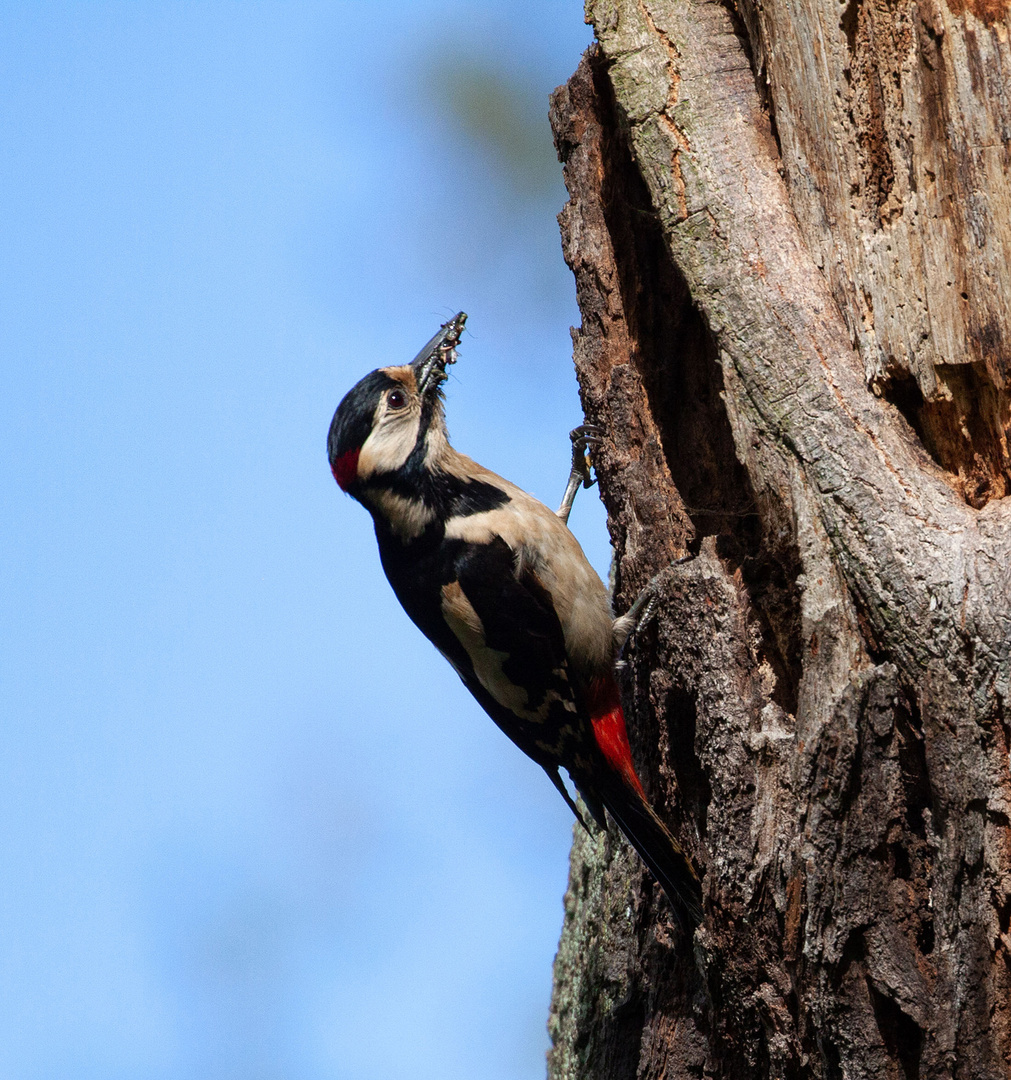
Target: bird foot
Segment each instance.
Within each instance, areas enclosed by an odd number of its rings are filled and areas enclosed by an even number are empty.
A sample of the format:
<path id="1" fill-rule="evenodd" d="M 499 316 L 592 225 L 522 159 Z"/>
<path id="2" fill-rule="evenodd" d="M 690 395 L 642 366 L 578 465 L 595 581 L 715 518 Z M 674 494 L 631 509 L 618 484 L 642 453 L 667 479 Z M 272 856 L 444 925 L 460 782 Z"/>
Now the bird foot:
<path id="1" fill-rule="evenodd" d="M 604 433 L 602 428 L 592 424 L 586 424 L 573 429 L 569 435 L 572 445 L 572 462 L 570 474 L 562 501 L 556 513 L 563 523 L 567 522 L 575 496 L 580 487 L 589 488 L 595 482 L 591 474 L 593 464 L 591 447 L 603 441 Z"/>
<path id="2" fill-rule="evenodd" d="M 694 557 L 689 553 L 673 561 L 653 576 L 637 597 L 626 614 L 614 620 L 613 630 L 617 651 L 616 670 L 621 671 L 626 665 L 624 654 L 628 642 L 651 621 L 659 607 L 661 597 L 658 585 L 672 567 L 677 566 L 689 561 Z"/>

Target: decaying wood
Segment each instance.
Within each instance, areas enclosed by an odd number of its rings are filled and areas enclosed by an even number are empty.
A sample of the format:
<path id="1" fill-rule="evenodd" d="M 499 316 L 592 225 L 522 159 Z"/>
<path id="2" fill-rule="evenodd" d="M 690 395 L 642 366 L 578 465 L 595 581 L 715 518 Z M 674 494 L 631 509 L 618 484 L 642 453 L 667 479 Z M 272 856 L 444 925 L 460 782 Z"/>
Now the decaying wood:
<path id="1" fill-rule="evenodd" d="M 550 1073 L 554 1078 L 805 1077 L 1005 1077 L 1011 1074 L 1011 789 L 1008 701 L 1011 678 L 1011 507 L 1008 466 L 1011 204 L 1004 166 L 1011 136 L 1000 72 L 1011 67 L 1003 10 L 789 0 L 734 9 L 704 0 L 601 0 L 588 6 L 599 42 L 553 101 L 552 118 L 571 200 L 560 218 L 565 255 L 575 275 L 583 322 L 573 341 L 586 418 L 609 430 L 597 466 L 616 549 L 616 607 L 622 611 L 652 574 L 664 567 L 661 612 L 635 639 L 627 689 L 631 734 L 646 787 L 704 873 L 706 922 L 690 942 L 678 932 L 658 888 L 615 836 L 576 837 L 552 1011 Z"/>
<path id="2" fill-rule="evenodd" d="M 1011 493 L 1011 449 L 1000 435 L 1011 419 L 1011 339 L 1011 177 L 1011 66 L 1004 0 L 946 3 L 936 0 L 900 5 L 849 0 L 845 5 L 804 1 L 760 5 L 741 7 L 759 63 L 759 77 L 768 83 L 790 196 L 804 240 L 829 282 L 854 341 L 858 342 L 869 384 L 901 406 L 929 448 L 958 479 L 960 487 L 974 505 Z"/>

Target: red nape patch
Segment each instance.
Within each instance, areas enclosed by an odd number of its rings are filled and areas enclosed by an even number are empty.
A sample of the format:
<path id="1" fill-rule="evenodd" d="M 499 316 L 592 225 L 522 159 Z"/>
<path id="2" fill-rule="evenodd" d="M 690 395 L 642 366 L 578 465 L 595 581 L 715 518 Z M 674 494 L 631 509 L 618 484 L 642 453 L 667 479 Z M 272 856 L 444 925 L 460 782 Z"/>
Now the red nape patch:
<path id="1" fill-rule="evenodd" d="M 356 448 L 341 455 L 331 467 L 332 473 L 336 481 L 343 491 L 347 491 L 349 487 L 357 477 L 357 469 L 360 452 L 360 448 Z"/>
<path id="2" fill-rule="evenodd" d="M 645 793 L 634 767 L 623 713 L 616 684 L 612 679 L 598 679 L 592 685 L 590 691 L 591 720 L 596 740 L 607 761 L 645 801 Z"/>

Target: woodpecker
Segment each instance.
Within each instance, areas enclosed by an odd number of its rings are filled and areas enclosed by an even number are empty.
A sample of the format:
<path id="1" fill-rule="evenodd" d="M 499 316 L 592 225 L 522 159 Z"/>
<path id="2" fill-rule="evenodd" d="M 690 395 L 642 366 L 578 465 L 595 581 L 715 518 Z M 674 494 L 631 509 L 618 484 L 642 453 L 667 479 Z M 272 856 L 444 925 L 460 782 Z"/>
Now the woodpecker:
<path id="1" fill-rule="evenodd" d="M 633 763 L 614 667 L 629 621 L 612 617 L 608 592 L 565 523 L 581 474 L 588 485 L 584 449 L 576 445 L 573 471 L 561 509 L 556 513 L 521 489 L 455 450 L 448 441 L 441 387 L 447 365 L 454 362 L 466 315 L 462 312 L 441 327 L 410 364 L 380 368 L 363 377 L 340 402 L 329 429 L 328 456 L 335 482 L 372 514 L 383 571 L 408 616 L 444 656 L 479 703 L 509 738 L 544 770 L 576 816 L 586 825 L 560 777 L 564 767 L 594 820 L 606 830 L 606 809 L 660 883 L 682 927 L 690 933 L 701 920 L 699 882 L 686 855 L 649 803 Z"/>

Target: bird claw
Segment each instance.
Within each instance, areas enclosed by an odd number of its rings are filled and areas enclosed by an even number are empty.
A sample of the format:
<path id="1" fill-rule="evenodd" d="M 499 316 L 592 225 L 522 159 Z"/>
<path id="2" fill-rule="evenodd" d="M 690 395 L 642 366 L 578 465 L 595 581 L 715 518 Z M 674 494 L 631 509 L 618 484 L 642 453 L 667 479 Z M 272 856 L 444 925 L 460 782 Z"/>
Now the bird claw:
<path id="1" fill-rule="evenodd" d="M 590 470 L 595 466 L 589 448 L 602 442 L 605 434 L 602 428 L 593 424 L 585 424 L 573 429 L 569 435 L 572 446 L 572 460 L 570 474 L 560 507 L 556 513 L 563 522 L 567 522 L 576 493 L 580 487 L 589 489 L 595 482 Z"/>
<path id="2" fill-rule="evenodd" d="M 602 443 L 604 436 L 604 430 L 595 424 L 584 424 L 573 429 L 569 435 L 572 446 L 572 469 L 573 475 L 578 473 L 583 487 L 587 488 L 591 487 L 594 481 L 591 475 L 591 469 L 594 464 L 590 447 Z"/>
<path id="3" fill-rule="evenodd" d="M 617 671 L 622 671 L 627 664 L 624 658 L 624 652 L 629 641 L 652 620 L 660 606 L 660 595 L 657 587 L 661 580 L 672 567 L 681 565 L 694 557 L 689 553 L 674 560 L 652 577 L 639 594 L 625 615 L 621 616 L 614 621 L 614 635 L 618 646 L 615 667 Z"/>

